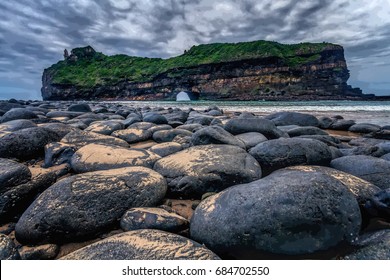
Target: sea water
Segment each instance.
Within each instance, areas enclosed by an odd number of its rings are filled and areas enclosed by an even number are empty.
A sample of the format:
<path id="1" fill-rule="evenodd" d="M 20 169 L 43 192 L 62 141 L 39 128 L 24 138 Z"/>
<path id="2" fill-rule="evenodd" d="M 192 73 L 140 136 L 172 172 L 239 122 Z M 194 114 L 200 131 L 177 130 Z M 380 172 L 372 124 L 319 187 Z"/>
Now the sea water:
<path id="1" fill-rule="evenodd" d="M 188 101 L 183 101 L 179 102 L 173 101 L 130 101 L 114 102 L 141 107 L 147 106 L 154 107 L 178 107 L 182 109 L 187 109 L 192 108 L 198 110 L 204 110 L 211 106 L 216 106 L 225 111 L 234 112 L 240 112 L 244 111 L 251 112 L 261 115 L 265 115 L 282 111 L 290 111 L 308 113 L 318 116 L 329 116 L 340 115 L 347 119 L 352 119 L 359 123 L 370 123 L 377 124 L 382 126 L 386 125 L 390 125 L 390 101 L 341 101 L 330 101 Z"/>

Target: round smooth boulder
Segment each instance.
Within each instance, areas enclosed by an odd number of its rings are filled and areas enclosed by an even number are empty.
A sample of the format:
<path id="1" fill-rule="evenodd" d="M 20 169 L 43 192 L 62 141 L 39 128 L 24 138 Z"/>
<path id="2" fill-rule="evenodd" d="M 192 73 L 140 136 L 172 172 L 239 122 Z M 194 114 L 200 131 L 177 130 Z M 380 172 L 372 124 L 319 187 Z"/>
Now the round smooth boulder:
<path id="1" fill-rule="evenodd" d="M 150 113 L 146 113 L 143 117 L 143 121 L 146 122 L 148 122 L 156 124 L 167 124 L 168 122 L 168 121 L 164 116 L 157 113 L 151 112 Z"/>
<path id="2" fill-rule="evenodd" d="M 294 138 L 281 138 L 264 142 L 257 145 L 248 151 L 259 163 L 263 169 L 264 173 L 268 174 L 275 170 L 290 166 L 306 164 L 309 165 L 328 165 L 332 159 L 332 153 L 328 146 L 322 142 L 314 139 Z"/>
<path id="3" fill-rule="evenodd" d="M 8 189 L 15 186 L 28 182 L 31 178 L 32 174 L 28 167 L 22 164 L 12 160 L 0 158 L 0 194 L 1 194 Z"/>
<path id="4" fill-rule="evenodd" d="M 350 127 L 349 128 L 348 130 L 352 132 L 361 133 L 366 133 L 377 132 L 381 130 L 381 127 L 378 125 L 371 124 L 367 123 L 357 123 L 359 124 L 355 124 Z"/>
<path id="5" fill-rule="evenodd" d="M 79 104 L 75 104 L 71 105 L 68 107 L 68 111 L 77 112 L 92 112 L 92 111 L 89 105 L 85 103 L 81 103 Z"/>
<path id="6" fill-rule="evenodd" d="M 0 123 L 1 121 L 2 123 L 14 120 L 23 119 L 34 119 L 38 118 L 37 114 L 36 114 L 32 111 L 28 109 L 22 108 L 14 108 L 5 113 L 0 119 Z"/>
<path id="7" fill-rule="evenodd" d="M 0 157 L 9 158 L 27 159 L 34 158 L 38 156 L 43 155 L 45 145 L 49 143 L 58 141 L 60 137 L 54 132 L 49 130 L 42 127 L 33 127 L 29 128 L 23 129 L 9 133 L 0 138 Z"/>
<path id="8" fill-rule="evenodd" d="M 194 146 L 198 145 L 217 144 L 225 144 L 232 145 L 240 147 L 244 149 L 246 148 L 244 143 L 240 140 L 236 138 L 231 134 L 221 127 L 217 126 L 210 126 L 198 130 L 192 135 L 191 142 Z"/>
<path id="9" fill-rule="evenodd" d="M 129 144 L 125 141 L 121 139 L 112 136 L 104 135 L 92 132 L 77 130 L 69 133 L 61 139 L 61 142 L 66 143 L 64 144 L 72 145 L 78 148 L 80 148 L 84 146 L 92 143 L 99 144 L 105 144 L 118 146 L 125 147 L 129 147 Z"/>
<path id="10" fill-rule="evenodd" d="M 250 132 L 257 132 L 262 134 L 268 139 L 274 139 L 282 137 L 289 137 L 287 133 L 282 131 L 277 128 L 273 122 L 267 119 L 258 117 L 251 118 L 237 118 L 229 120 L 225 125 L 224 129 L 234 135 Z"/>
<path id="11" fill-rule="evenodd" d="M 117 137 L 124 140 L 128 143 L 135 143 L 148 140 L 152 137 L 152 132 L 146 129 L 130 128 L 126 128 L 128 129 L 114 131 L 111 135 L 115 137 Z"/>
<path id="12" fill-rule="evenodd" d="M 154 153 L 162 157 L 169 156 L 167 155 L 173 154 L 182 150 L 183 150 L 183 148 L 181 144 L 174 142 L 166 142 L 164 143 L 157 144 L 148 149 L 150 150 L 149 151 Z"/>
<path id="13" fill-rule="evenodd" d="M 0 260 L 15 260 L 20 259 L 20 256 L 17 249 L 16 248 L 14 242 L 6 235 L 0 233 Z"/>
<path id="14" fill-rule="evenodd" d="M 157 230 L 145 229 L 121 233 L 82 248 L 63 257 L 64 260 L 219 260 L 219 257 L 205 247 L 187 238 L 175 234 Z"/>
<path id="15" fill-rule="evenodd" d="M 239 134 L 235 136 L 238 140 L 240 140 L 244 143 L 247 150 L 254 147 L 258 144 L 269 140 L 262 134 L 257 132 L 249 132 L 247 133 Z"/>
<path id="16" fill-rule="evenodd" d="M 117 146 L 97 144 L 90 144 L 81 148 L 73 154 L 70 162 L 73 170 L 77 173 L 82 173 L 101 170 L 115 169 L 117 168 L 133 166 L 142 166 L 152 168 L 154 164 L 161 157 L 151 152 L 143 149 L 131 148 L 125 148 Z"/>
<path id="17" fill-rule="evenodd" d="M 119 224 L 120 217 L 131 207 L 154 206 L 164 198 L 167 188 L 165 179 L 159 174 L 150 169 L 143 167 L 127 167 L 125 168 L 91 172 L 68 177 L 57 182 L 42 193 L 29 207 L 23 214 L 16 225 L 15 231 L 17 240 L 23 244 L 36 244 L 72 242 L 93 237 Z"/>
<path id="18" fill-rule="evenodd" d="M 335 159 L 330 162 L 331 167 L 345 172 L 354 175 L 375 185 L 382 189 L 387 189 L 390 185 L 390 162 L 383 159 L 377 158 L 371 156 L 359 155 L 354 155 L 350 156 L 346 156 Z"/>
<path id="19" fill-rule="evenodd" d="M 383 230 L 366 234 L 359 237 L 355 251 L 343 257 L 343 259 L 350 260 L 390 260 L 390 230 L 386 229 L 388 230 Z"/>
<path id="20" fill-rule="evenodd" d="M 169 212 L 166 210 L 161 208 L 143 207 L 138 208 L 133 208 L 128 210 L 122 217 L 120 223 L 121 227 L 124 231 L 128 231 L 142 229 L 156 229 L 165 231 L 170 232 L 179 232 L 183 230 L 188 227 L 189 221 L 183 217 L 173 212 Z"/>
<path id="21" fill-rule="evenodd" d="M 210 192 L 217 192 L 236 184 L 249 182 L 261 178 L 261 168 L 255 159 L 244 150 L 236 146 L 211 144 L 203 146 L 195 146 L 165 157 L 157 161 L 154 166 L 154 170 L 161 174 L 167 179 L 169 190 L 172 194 L 180 196 L 199 198 L 205 193 Z"/>
<path id="22" fill-rule="evenodd" d="M 153 140 L 157 142 L 158 143 L 167 142 L 171 142 L 175 137 L 179 135 L 182 136 L 192 136 L 192 132 L 182 129 L 172 129 L 170 130 L 163 130 L 157 131 L 153 133 Z"/>
<path id="23" fill-rule="evenodd" d="M 296 112 L 278 112 L 273 114 L 272 114 L 265 117 L 267 119 L 272 120 L 275 124 L 277 126 L 293 125 L 306 126 L 314 126 L 316 127 L 320 124 L 319 120 L 315 117 L 309 114 L 300 113 Z"/>
<path id="24" fill-rule="evenodd" d="M 108 120 L 104 121 L 99 121 L 91 123 L 84 131 L 89 131 L 105 135 L 109 135 L 115 131 L 119 130 L 124 128 L 124 124 L 121 123 L 121 122 L 113 120 Z"/>
<path id="25" fill-rule="evenodd" d="M 307 126 L 305 127 L 294 128 L 287 131 L 288 135 L 291 137 L 295 137 L 303 135 L 327 135 L 329 134 L 319 128 Z"/>
<path id="26" fill-rule="evenodd" d="M 359 233 L 361 224 L 361 216 L 358 204 L 353 194 L 338 180 L 320 172 L 309 173 L 296 170 L 280 170 L 264 178 L 251 183 L 232 187 L 202 201 L 196 209 L 190 223 L 190 230 L 191 238 L 203 244 L 221 256 L 226 256 L 240 259 L 257 258 L 290 258 L 321 257 L 322 252 L 344 243 L 353 243 Z"/>
<path id="27" fill-rule="evenodd" d="M 34 127 L 38 126 L 33 122 L 29 120 L 21 119 L 20 120 L 16 120 L 10 121 L 3 123 L 0 124 L 0 132 L 9 132 L 16 131 L 22 129 Z"/>

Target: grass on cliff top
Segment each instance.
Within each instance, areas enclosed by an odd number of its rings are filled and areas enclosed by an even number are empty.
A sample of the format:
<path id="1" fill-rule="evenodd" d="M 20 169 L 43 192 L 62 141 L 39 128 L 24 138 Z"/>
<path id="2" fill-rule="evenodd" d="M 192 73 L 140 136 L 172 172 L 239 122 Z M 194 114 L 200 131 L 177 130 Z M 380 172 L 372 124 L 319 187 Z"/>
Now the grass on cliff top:
<path id="1" fill-rule="evenodd" d="M 67 61 L 61 61 L 53 65 L 48 69 L 53 77 L 52 83 L 65 84 L 71 84 L 83 87 L 91 87 L 99 85 L 114 85 L 118 82 L 124 80 L 132 82 L 145 82 L 150 81 L 158 75 L 174 69 L 180 69 L 175 75 L 180 75 L 181 68 L 184 73 L 186 67 L 190 67 L 205 64 L 216 63 L 249 59 L 271 57 L 278 57 L 284 60 L 285 64 L 291 67 L 296 67 L 316 60 L 320 58 L 318 53 L 329 47 L 337 46 L 329 43 L 304 43 L 289 45 L 266 41 L 253 41 L 255 42 L 237 43 L 218 43 L 194 46 L 183 54 L 179 56 L 166 59 L 135 57 L 124 55 L 119 55 L 107 56 L 99 52 L 88 53 L 86 57 L 79 59 L 75 62 Z M 90 50 L 90 47 L 73 49 L 73 52 L 80 57 L 85 50 Z"/>

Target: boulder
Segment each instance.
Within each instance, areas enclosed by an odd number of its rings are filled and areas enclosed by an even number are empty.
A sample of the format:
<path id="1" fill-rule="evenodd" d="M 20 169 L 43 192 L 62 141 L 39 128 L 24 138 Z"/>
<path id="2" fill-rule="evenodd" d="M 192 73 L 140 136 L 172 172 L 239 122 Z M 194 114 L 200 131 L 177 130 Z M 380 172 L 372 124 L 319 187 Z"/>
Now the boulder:
<path id="1" fill-rule="evenodd" d="M 98 144 L 88 144 L 74 153 L 70 161 L 72 169 L 77 173 L 82 173 L 101 170 L 115 169 L 117 168 L 133 166 L 142 166 L 151 168 L 160 157 L 152 152 L 143 149 L 129 148 L 125 148 L 117 146 Z"/>
<path id="2" fill-rule="evenodd" d="M 156 229 L 169 232 L 179 232 L 187 228 L 189 224 L 189 221 L 173 212 L 174 211 L 169 212 L 166 210 L 161 208 L 143 207 L 129 209 L 124 215 L 123 215 L 120 222 L 121 228 L 125 231 L 129 231 L 141 229 Z"/>
<path id="3" fill-rule="evenodd" d="M 343 259 L 350 260 L 390 260 L 390 230 L 383 230 L 379 231 L 365 234 L 359 237 L 356 247 L 355 251 L 343 257 Z"/>
<path id="4" fill-rule="evenodd" d="M 43 155 L 45 145 L 51 142 L 57 142 L 60 138 L 57 134 L 50 130 L 46 129 L 42 127 L 32 127 L 30 128 L 23 129 L 9 133 L 0 138 L 0 157 L 11 158 L 25 159 L 36 158 Z"/>
<path id="5" fill-rule="evenodd" d="M 110 135 L 115 131 L 119 130 L 124 129 L 124 124 L 118 121 L 112 120 L 108 120 L 104 121 L 99 121 L 91 123 L 84 131 L 88 131 L 97 133 L 105 135 Z"/>
<path id="6" fill-rule="evenodd" d="M 170 130 L 163 130 L 157 131 L 153 133 L 153 140 L 157 142 L 158 143 L 167 142 L 171 142 L 175 137 L 179 135 L 184 136 L 192 136 L 192 132 L 182 129 L 172 129 Z"/>
<path id="7" fill-rule="evenodd" d="M 355 124 L 355 121 L 351 120 L 338 119 L 332 123 L 329 127 L 329 129 L 336 130 L 342 130 L 346 131 L 352 126 Z"/>
<path id="8" fill-rule="evenodd" d="M 357 123 L 359 124 L 355 124 L 350 127 L 349 128 L 348 130 L 352 132 L 361 133 L 366 133 L 377 132 L 381 130 L 381 127 L 377 125 L 366 123 Z"/>
<path id="9" fill-rule="evenodd" d="M 351 156 L 345 156 L 331 161 L 331 167 L 345 172 L 354 175 L 375 185 L 382 189 L 389 188 L 390 184 L 390 162 L 385 160 L 369 156 L 361 155 L 355 155 Z"/>
<path id="10" fill-rule="evenodd" d="M 183 124 L 185 125 L 181 125 L 175 128 L 180 129 L 187 130 L 191 132 L 196 132 L 198 130 L 203 128 L 205 126 L 198 124 Z"/>
<path id="11" fill-rule="evenodd" d="M 128 129 L 114 131 L 111 135 L 118 138 L 122 139 L 128 143 L 135 143 L 148 140 L 152 138 L 152 132 L 146 129 L 130 128 L 126 128 Z"/>
<path id="12" fill-rule="evenodd" d="M 274 139 L 282 137 L 289 137 L 287 133 L 280 130 L 276 128 L 275 124 L 272 121 L 262 118 L 255 117 L 257 118 L 238 118 L 229 120 L 225 125 L 224 129 L 234 135 L 240 134 L 248 132 L 257 132 L 262 134 L 268 139 Z"/>
<path id="13" fill-rule="evenodd" d="M 72 145 L 59 142 L 54 142 L 46 145 L 44 149 L 45 149 L 44 167 L 47 168 L 56 165 L 66 164 L 70 163 L 70 161 L 73 155 L 77 149 L 75 145 Z"/>
<path id="14" fill-rule="evenodd" d="M 323 129 L 328 129 L 335 120 L 331 118 L 324 116 L 322 116 L 318 118 L 319 122 L 319 127 Z"/>
<path id="15" fill-rule="evenodd" d="M 258 144 L 269 140 L 262 134 L 257 132 L 247 132 L 249 133 L 245 133 L 239 134 L 235 136 L 236 138 L 244 143 L 247 150 L 251 148 L 252 148 Z"/>
<path id="16" fill-rule="evenodd" d="M 6 235 L 0 233 L 0 260 L 15 260 L 20 259 L 20 256 L 17 249 L 16 248 L 14 242 Z"/>
<path id="17" fill-rule="evenodd" d="M 47 123 L 49 124 L 44 124 L 40 126 L 55 133 L 59 136 L 59 139 L 62 139 L 66 135 L 71 132 L 77 131 L 81 131 L 79 129 L 70 125 L 62 123 Z"/>
<path id="18" fill-rule="evenodd" d="M 46 117 L 51 118 L 64 118 L 62 117 L 70 118 L 70 119 L 74 118 L 83 114 L 83 112 L 64 111 L 63 111 L 52 111 L 48 113 L 47 112 Z"/>
<path id="19" fill-rule="evenodd" d="M 225 144 L 237 146 L 242 148 L 245 149 L 245 144 L 241 141 L 225 130 L 221 127 L 217 126 L 210 126 L 201 129 L 197 131 L 192 135 L 191 142 L 194 145 L 220 144 Z"/>
<path id="20" fill-rule="evenodd" d="M 312 139 L 294 138 L 282 138 L 271 140 L 261 143 L 248 151 L 259 163 L 266 175 L 278 169 L 290 166 L 306 164 L 309 165 L 328 165 L 332 159 L 332 153 L 327 145 L 317 140 Z"/>
<path id="21" fill-rule="evenodd" d="M 21 259 L 26 260 L 51 260 L 55 258 L 59 252 L 59 246 L 55 244 L 43 244 L 45 245 L 33 246 L 23 246 L 20 250 L 19 248 L 19 253 L 21 257 Z"/>
<path id="22" fill-rule="evenodd" d="M 378 192 L 372 196 L 370 198 L 366 203 L 364 207 L 369 214 L 373 217 L 380 217 L 390 221 L 390 188 L 388 188 Z"/>
<path id="23" fill-rule="evenodd" d="M 75 104 L 71 105 L 68 107 L 68 111 L 77 112 L 92 112 L 92 111 L 89 105 L 85 103 L 78 103 L 80 104 Z"/>
<path id="24" fill-rule="evenodd" d="M 361 222 L 361 217 L 358 204 L 353 194 L 338 180 L 321 172 L 307 172 L 287 169 L 278 171 L 262 179 L 247 184 L 235 186 L 208 198 L 200 203 L 191 219 L 190 232 L 192 239 L 204 244 L 210 249 L 223 256 L 241 259 L 254 258 L 258 259 L 279 258 L 321 258 L 326 250 L 347 243 L 353 243 L 359 233 Z"/>
<path id="25" fill-rule="evenodd" d="M 14 120 L 6 122 L 0 124 L 0 132 L 11 132 L 27 128 L 36 127 L 37 125 L 33 122 L 29 120 L 23 119 L 19 119 L 21 120 Z"/>
<path id="26" fill-rule="evenodd" d="M 169 122 L 179 122 L 184 123 L 186 122 L 188 117 L 188 113 L 183 111 L 178 111 L 170 113 L 164 115 L 164 116 L 168 121 Z"/>
<path id="27" fill-rule="evenodd" d="M 61 258 L 67 260 L 219 260 L 219 257 L 205 247 L 187 238 L 171 233 L 155 230 L 146 229 L 127 232 L 118 234 L 80 249 Z"/>
<path id="28" fill-rule="evenodd" d="M 317 118 L 309 114 L 300 113 L 296 112 L 279 112 L 267 116 L 264 118 L 271 120 L 278 126 L 290 125 L 309 126 L 313 126 L 318 127 L 320 123 L 319 122 Z"/>
<path id="29" fill-rule="evenodd" d="M 114 145 L 124 147 L 129 147 L 129 144 L 125 141 L 121 139 L 116 138 L 116 137 L 104 135 L 92 132 L 84 131 L 73 131 L 64 136 L 61 141 L 62 142 L 66 144 L 72 145 L 78 148 L 80 148 L 85 145 L 93 143 L 98 144 L 103 144 Z"/>
<path id="30" fill-rule="evenodd" d="M 168 182 L 169 191 L 174 195 L 192 197 L 201 197 L 204 193 L 211 192 L 217 192 L 236 184 L 249 182 L 261 178 L 261 168 L 254 158 L 237 146 L 225 145 L 217 145 L 211 144 L 204 146 L 195 146 L 165 157 L 157 161 L 154 166 L 154 170 L 166 177 Z"/>
<path id="31" fill-rule="evenodd" d="M 150 169 L 143 167 L 127 167 L 125 168 L 91 172 L 68 177 L 57 182 L 42 193 L 29 207 L 23 214 L 16 225 L 15 231 L 17 240 L 23 244 L 35 244 L 72 242 L 82 239 L 88 239 L 118 225 L 118 221 L 129 207 L 154 206 L 165 197 L 167 187 L 165 179 L 159 174 Z"/>
<path id="32" fill-rule="evenodd" d="M 298 138 L 314 139 L 322 142 L 328 145 L 329 146 L 337 147 L 341 142 L 338 138 L 328 135 L 302 135 L 297 137 L 300 137 Z"/>
<path id="33" fill-rule="evenodd" d="M 8 111 L 0 118 L 0 122 L 2 123 L 14 120 L 25 119 L 34 119 L 38 118 L 37 114 L 32 111 L 28 109 L 22 108 L 15 108 Z"/>
<path id="34" fill-rule="evenodd" d="M 388 153 L 384 155 L 380 158 L 384 160 L 390 161 L 390 153 Z"/>
<path id="35" fill-rule="evenodd" d="M 291 137 L 295 137 L 303 135 L 323 135 L 327 136 L 329 134 L 327 133 L 321 129 L 316 127 L 306 126 L 304 127 L 294 128 L 292 129 L 287 131 L 288 135 Z"/>
<path id="36" fill-rule="evenodd" d="M 143 117 L 143 121 L 146 122 L 148 122 L 156 124 L 167 124 L 168 122 L 168 120 L 163 116 L 157 113 L 151 112 L 150 113 L 146 113 Z"/>
<path id="37" fill-rule="evenodd" d="M 141 116 L 137 115 L 139 114 L 130 114 L 133 115 L 126 118 L 126 119 L 122 121 L 122 123 L 126 128 L 135 123 L 143 121 L 142 120 Z"/>
<path id="38" fill-rule="evenodd" d="M 166 143 L 161 143 L 153 146 L 148 150 L 162 157 L 169 156 L 167 155 L 173 154 L 182 150 L 183 148 L 181 144 L 174 142 L 164 142 Z"/>
<path id="39" fill-rule="evenodd" d="M 12 160 L 0 158 L 0 194 L 2 194 L 10 188 L 14 187 L 14 186 L 28 182 L 31 178 L 31 173 L 28 167 L 22 164 Z"/>

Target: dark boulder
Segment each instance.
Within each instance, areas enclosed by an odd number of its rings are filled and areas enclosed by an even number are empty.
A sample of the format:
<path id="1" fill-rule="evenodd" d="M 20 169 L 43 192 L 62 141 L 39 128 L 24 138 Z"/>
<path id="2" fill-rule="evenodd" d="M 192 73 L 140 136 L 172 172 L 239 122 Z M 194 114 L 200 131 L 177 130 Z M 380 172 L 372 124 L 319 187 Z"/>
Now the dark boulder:
<path id="1" fill-rule="evenodd" d="M 16 248 L 14 243 L 7 235 L 1 234 L 0 235 L 0 260 L 15 260 L 20 259 L 20 256 L 17 249 Z"/>
<path id="2" fill-rule="evenodd" d="M 0 158 L 0 194 L 3 194 L 7 190 L 17 185 L 25 183 L 31 179 L 31 173 L 28 167 L 22 164 L 12 160 Z"/>
<path id="3" fill-rule="evenodd" d="M 210 126 L 201 129 L 195 132 L 192 136 L 191 143 L 194 145 L 220 144 L 225 144 L 232 145 L 240 147 L 244 149 L 246 148 L 245 144 L 240 140 L 236 138 L 231 134 L 225 130 L 221 127 L 217 126 Z"/>
<path id="4" fill-rule="evenodd" d="M 76 146 L 59 142 L 54 142 L 46 145 L 44 149 L 45 149 L 44 167 L 47 168 L 55 165 L 59 165 L 63 164 L 70 163 L 71 158 L 77 149 Z"/>
<path id="5" fill-rule="evenodd" d="M 77 104 L 74 104 L 69 106 L 67 110 L 69 111 L 76 112 L 92 112 L 92 111 L 89 105 L 85 103 L 81 103 Z"/>
<path id="6" fill-rule="evenodd" d="M 319 126 L 319 122 L 317 118 L 309 114 L 300 113 L 296 112 L 279 112 L 267 116 L 264 118 L 271 120 L 278 126 L 290 125 L 309 126 L 315 126 L 315 127 Z"/>
<path id="7" fill-rule="evenodd" d="M 249 182 L 261 178 L 261 169 L 256 160 L 242 149 L 236 146 L 226 145 L 217 145 L 211 144 L 204 146 L 195 146 L 165 157 L 157 161 L 154 166 L 154 170 L 158 172 L 167 178 L 169 190 L 173 195 L 192 197 L 201 197 L 204 193 L 211 192 L 217 192 L 236 184 Z"/>
<path id="8" fill-rule="evenodd" d="M 229 257 L 243 259 L 254 258 L 258 259 L 279 258 L 321 258 L 326 250 L 347 243 L 353 243 L 359 232 L 361 223 L 361 217 L 358 204 L 353 194 L 338 180 L 321 172 L 307 172 L 286 169 L 278 171 L 264 178 L 248 184 L 235 186 L 208 198 L 200 203 L 191 219 L 190 228 L 191 237 L 217 253 Z"/>
<path id="9" fill-rule="evenodd" d="M 323 116 L 318 118 L 319 122 L 319 127 L 323 129 L 328 129 L 335 120 L 331 118 Z"/>
<path id="10" fill-rule="evenodd" d="M 384 155 L 380 158 L 384 160 L 390 161 L 390 153 L 388 153 Z"/>
<path id="11" fill-rule="evenodd" d="M 44 124 L 40 126 L 43 127 L 48 130 L 52 131 L 58 135 L 59 137 L 59 139 L 61 139 L 70 132 L 79 131 L 79 129 L 70 125 L 69 125 L 62 123 L 51 123 L 47 124 Z"/>
<path id="12" fill-rule="evenodd" d="M 268 174 L 275 170 L 290 166 L 306 164 L 309 165 L 328 165 L 332 159 L 332 153 L 327 145 L 317 140 L 312 139 L 294 138 L 279 138 L 281 139 L 270 140 L 259 144 L 250 150 L 249 152 L 259 163 L 265 174 Z"/>
<path id="13" fill-rule="evenodd" d="M 329 127 L 329 129 L 336 130 L 343 130 L 347 131 L 349 128 L 355 124 L 355 121 L 351 120 L 338 119 L 332 123 Z"/>
<path id="14" fill-rule="evenodd" d="M 67 260 L 219 260 L 219 257 L 205 247 L 189 239 L 175 234 L 157 230 L 152 230 L 146 229 L 127 232 L 118 234 L 80 249 L 61 258 Z"/>
<path id="15" fill-rule="evenodd" d="M 104 144 L 120 146 L 125 147 L 129 147 L 129 144 L 125 141 L 121 139 L 116 138 L 116 137 L 104 135 L 92 132 L 82 131 L 74 131 L 69 133 L 61 139 L 61 143 L 62 142 L 66 144 L 72 145 L 78 148 L 79 148 L 88 144 L 94 143 L 97 144 Z"/>
<path id="16" fill-rule="evenodd" d="M 258 144 L 269 140 L 262 134 L 257 132 L 248 132 L 246 133 L 239 134 L 235 136 L 238 140 L 241 140 L 245 145 L 245 147 L 248 151 L 248 149 L 252 148 Z"/>
<path id="17" fill-rule="evenodd" d="M 349 173 L 365 180 L 372 183 L 382 189 L 389 188 L 390 184 L 390 162 L 385 160 L 369 156 L 361 155 L 356 155 L 352 156 L 345 156 L 331 161 L 331 167 Z"/>
<path id="18" fill-rule="evenodd" d="M 262 134 L 269 139 L 274 139 L 282 137 L 288 137 L 288 134 L 276 128 L 275 124 L 271 121 L 263 118 L 235 118 L 237 119 L 232 119 L 228 121 L 225 125 L 224 129 L 234 135 L 250 132 L 257 132 Z"/>
<path id="19" fill-rule="evenodd" d="M 183 150 L 183 148 L 181 144 L 174 142 L 164 142 L 166 143 L 161 143 L 153 146 L 148 150 L 162 157 L 169 156 L 167 155 L 173 154 L 182 150 Z"/>
<path id="20" fill-rule="evenodd" d="M 377 125 L 366 123 L 357 123 L 359 124 L 355 124 L 350 127 L 349 128 L 348 130 L 352 132 L 361 133 L 366 133 L 377 132 L 381 130 L 381 127 Z"/>
<path id="21" fill-rule="evenodd" d="M 343 259 L 350 260 L 390 260 L 390 230 L 383 230 L 379 231 L 365 234 L 359 237 L 356 247 L 355 251 L 343 257 Z"/>
<path id="22" fill-rule="evenodd" d="M 32 111 L 28 109 L 22 108 L 14 108 L 5 113 L 0 119 L 1 124 L 2 123 L 14 120 L 23 119 L 34 119 L 38 118 L 37 114 Z"/>
<path id="23" fill-rule="evenodd" d="M 152 152 L 143 149 L 125 148 L 117 146 L 98 144 L 89 144 L 76 151 L 71 159 L 71 168 L 77 173 L 82 173 L 101 170 L 115 169 L 117 168 L 133 166 L 142 166 L 151 168 L 160 157 Z"/>
<path id="24" fill-rule="evenodd" d="M 306 126 L 306 127 L 293 128 L 293 129 L 287 131 L 288 135 L 291 137 L 295 137 L 303 135 L 328 135 L 328 133 L 319 128 L 315 127 Z"/>
<path id="25" fill-rule="evenodd" d="M 156 124 L 167 124 L 168 122 L 168 120 L 162 115 L 157 113 L 151 112 L 149 113 L 144 114 L 143 119 L 144 122 L 148 122 Z"/>
<path id="26" fill-rule="evenodd" d="M 27 128 L 36 127 L 37 125 L 33 122 L 29 120 L 21 119 L 20 120 L 16 120 L 10 121 L 0 124 L 0 132 L 11 132 Z"/>
<path id="27" fill-rule="evenodd" d="M 43 244 L 45 245 L 33 246 L 24 246 L 18 250 L 22 260 L 51 260 L 55 258 L 58 254 L 60 249 L 58 245 L 54 244 Z"/>
<path id="28" fill-rule="evenodd" d="M 115 137 L 117 137 L 131 144 L 131 143 L 135 143 L 145 141 L 151 139 L 152 135 L 152 132 L 146 129 L 130 128 L 126 128 L 128 129 L 114 131 L 111 135 Z"/>
<path id="29" fill-rule="evenodd" d="M 120 130 L 125 128 L 124 124 L 119 121 L 111 120 L 108 120 L 104 121 L 97 121 L 90 124 L 84 131 L 88 131 L 97 133 L 105 135 L 110 135 L 115 131 Z"/>
<path id="30" fill-rule="evenodd" d="M 41 127 L 34 127 L 30 128 L 23 129 L 9 133 L 0 138 L 0 157 L 11 158 L 26 159 L 35 158 L 43 155 L 45 145 L 51 142 L 55 142 L 60 139 L 59 135 L 52 131 Z"/>
<path id="31" fill-rule="evenodd" d="M 165 130 L 157 131 L 153 133 L 153 140 L 157 142 L 158 143 L 167 142 L 171 142 L 175 137 L 179 135 L 184 136 L 192 136 L 192 134 L 190 131 L 182 129 L 173 129 L 169 130 Z"/>
<path id="32" fill-rule="evenodd" d="M 183 217 L 173 212 L 174 211 L 169 212 L 166 210 L 161 208 L 143 207 L 138 208 L 133 208 L 128 210 L 122 217 L 120 223 L 121 227 L 124 231 L 128 231 L 142 229 L 156 229 L 165 231 L 170 232 L 179 232 L 187 228 L 189 224 L 189 221 Z"/>
<path id="33" fill-rule="evenodd" d="M 380 217 L 390 221 L 390 188 L 388 188 L 378 192 L 369 199 L 364 206 L 365 209 L 369 212 L 371 216 L 376 217 Z"/>
<path id="34" fill-rule="evenodd" d="M 17 240 L 23 244 L 62 243 L 68 241 L 75 241 L 93 237 L 117 225 L 120 218 L 130 208 L 144 206 L 155 206 L 165 196 L 166 188 L 166 181 L 161 175 L 146 167 L 129 167 L 116 169 L 92 172 L 68 177 L 57 182 L 46 190 L 32 203 L 19 220 L 15 228 Z"/>

